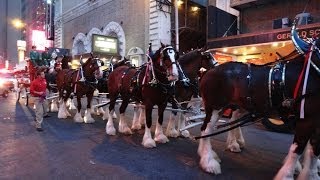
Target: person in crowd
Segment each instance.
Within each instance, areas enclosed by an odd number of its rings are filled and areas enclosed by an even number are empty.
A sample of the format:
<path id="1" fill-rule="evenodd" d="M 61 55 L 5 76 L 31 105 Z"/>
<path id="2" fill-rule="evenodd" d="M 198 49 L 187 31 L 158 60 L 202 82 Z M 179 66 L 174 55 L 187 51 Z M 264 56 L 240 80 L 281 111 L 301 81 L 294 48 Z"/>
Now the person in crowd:
<path id="1" fill-rule="evenodd" d="M 44 52 L 43 51 L 41 55 L 42 61 L 42 65 L 48 66 L 50 64 L 51 58 L 50 54 L 49 53 L 49 48 L 45 47 L 45 51 Z"/>
<path id="2" fill-rule="evenodd" d="M 42 126 L 43 118 L 49 117 L 47 110 L 48 109 L 48 105 L 46 99 L 46 89 L 47 85 L 44 71 L 39 71 L 38 70 L 36 79 L 31 82 L 30 88 L 30 92 L 34 99 L 34 102 L 36 107 L 35 112 L 36 130 L 39 131 L 43 131 Z"/>
<path id="3" fill-rule="evenodd" d="M 36 49 L 36 45 L 35 47 L 33 44 L 32 49 L 30 52 L 30 58 L 31 62 L 34 67 L 39 66 L 40 66 L 40 61 L 39 63 L 40 59 L 40 55 L 38 51 Z"/>

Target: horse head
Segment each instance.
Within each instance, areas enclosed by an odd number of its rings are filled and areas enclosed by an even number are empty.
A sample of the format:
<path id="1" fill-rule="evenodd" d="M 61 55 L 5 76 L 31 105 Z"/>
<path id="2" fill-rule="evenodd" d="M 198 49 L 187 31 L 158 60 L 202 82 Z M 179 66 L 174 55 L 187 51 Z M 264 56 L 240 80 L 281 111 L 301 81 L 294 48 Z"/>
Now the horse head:
<path id="1" fill-rule="evenodd" d="M 101 67 L 105 64 L 98 58 L 94 57 L 90 57 L 86 62 L 82 64 L 83 72 L 85 77 L 88 78 L 98 78 L 102 77 L 103 73 L 103 70 L 102 72 Z"/>
<path id="2" fill-rule="evenodd" d="M 166 71 L 166 73 L 168 81 L 177 81 L 179 76 L 178 71 L 176 59 L 177 55 L 176 56 L 177 53 L 172 46 L 166 45 L 165 45 L 161 43 L 161 46 L 155 53 L 152 57 L 153 65 L 161 71 Z"/>
<path id="3" fill-rule="evenodd" d="M 198 50 L 201 55 L 200 65 L 200 69 L 202 68 L 209 69 L 213 68 L 218 65 L 218 63 L 215 59 L 212 54 L 209 50 L 205 50 L 201 49 L 199 50 Z"/>

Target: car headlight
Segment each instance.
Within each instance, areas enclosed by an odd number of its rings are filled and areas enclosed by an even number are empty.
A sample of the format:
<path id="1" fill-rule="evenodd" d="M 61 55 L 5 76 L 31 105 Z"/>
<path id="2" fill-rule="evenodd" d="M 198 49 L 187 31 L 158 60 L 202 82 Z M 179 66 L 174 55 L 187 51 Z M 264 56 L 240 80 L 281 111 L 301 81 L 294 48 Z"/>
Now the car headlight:
<path id="1" fill-rule="evenodd" d="M 5 81 L 3 78 L 0 78 L 0 86 L 2 87 L 4 85 Z"/>

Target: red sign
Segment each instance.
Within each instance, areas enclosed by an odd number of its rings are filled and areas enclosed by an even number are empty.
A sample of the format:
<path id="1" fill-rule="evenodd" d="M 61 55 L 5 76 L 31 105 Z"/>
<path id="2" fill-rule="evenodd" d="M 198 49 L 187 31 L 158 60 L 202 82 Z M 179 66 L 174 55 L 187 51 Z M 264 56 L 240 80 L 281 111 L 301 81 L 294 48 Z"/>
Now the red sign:
<path id="1" fill-rule="evenodd" d="M 300 37 L 306 39 L 304 38 L 310 37 L 308 38 L 315 36 L 319 37 L 320 35 L 320 27 L 312 27 L 314 28 L 310 28 L 298 30 L 298 34 Z M 276 38 L 275 40 L 279 41 L 286 40 L 290 40 L 291 38 L 291 32 L 282 32 L 277 34 L 276 33 Z"/>

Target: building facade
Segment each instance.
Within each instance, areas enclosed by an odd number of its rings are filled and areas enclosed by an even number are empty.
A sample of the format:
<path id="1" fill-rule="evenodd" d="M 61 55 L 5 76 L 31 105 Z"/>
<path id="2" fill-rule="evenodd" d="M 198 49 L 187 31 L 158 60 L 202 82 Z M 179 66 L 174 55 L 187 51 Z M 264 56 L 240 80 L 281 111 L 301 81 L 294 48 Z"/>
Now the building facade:
<path id="1" fill-rule="evenodd" d="M 263 64 L 280 58 L 289 54 L 295 50 L 291 40 L 290 30 L 295 18 L 298 18 L 296 22 L 297 24 L 299 35 L 303 38 L 309 38 L 315 36 L 320 36 L 320 10 L 319 8 L 320 0 L 312 0 L 308 1 L 302 0 L 284 0 L 280 1 L 276 0 L 229 0 L 229 7 L 235 9 L 239 12 L 236 32 L 237 33 L 222 37 L 208 38 L 207 43 L 209 48 L 216 53 L 218 58 L 220 58 L 222 62 L 234 60 L 259 64 Z"/>
<path id="2" fill-rule="evenodd" d="M 45 0 L 2 0 L 0 3 L 0 29 L 2 33 L 0 35 L 0 67 L 3 67 L 4 62 L 7 60 L 12 68 L 13 67 L 23 61 L 26 56 L 28 56 L 28 52 L 30 51 L 32 45 L 35 45 L 36 41 L 32 34 L 34 30 L 42 31 L 44 34 L 45 16 Z M 47 46 L 47 44 L 43 44 L 43 46 Z M 43 40 L 44 37 L 40 39 Z"/>
<path id="3" fill-rule="evenodd" d="M 163 4 L 162 9 L 167 10 L 169 12 L 158 10 L 157 1 L 153 0 L 70 0 L 66 1 L 60 0 L 55 0 L 55 46 L 58 47 L 71 49 L 72 55 L 75 56 L 81 54 L 91 53 L 93 51 L 92 46 L 92 36 L 96 34 L 116 38 L 118 42 L 118 50 L 116 54 L 109 54 L 108 58 L 115 57 L 119 58 L 128 57 L 137 67 L 145 62 L 145 54 L 149 43 L 151 42 L 155 51 L 160 46 L 160 42 L 167 44 L 171 44 L 171 31 L 169 6 Z"/>
<path id="4" fill-rule="evenodd" d="M 1 30 L 0 37 L 0 68 L 3 68 L 6 60 L 11 64 L 14 64 L 18 62 L 17 44 L 17 40 L 21 39 L 22 35 L 22 33 L 21 29 L 16 29 L 12 23 L 13 20 L 17 18 L 21 18 L 21 10 L 22 2 L 19 0 L 14 1 L 8 0 L 3 0 L 1 1 L 0 2 L 0 32 Z"/>

